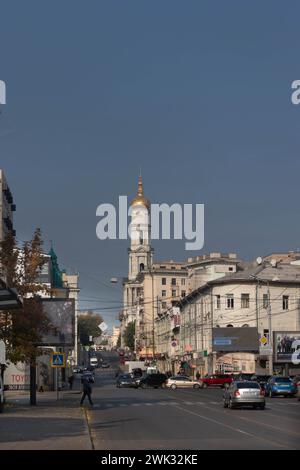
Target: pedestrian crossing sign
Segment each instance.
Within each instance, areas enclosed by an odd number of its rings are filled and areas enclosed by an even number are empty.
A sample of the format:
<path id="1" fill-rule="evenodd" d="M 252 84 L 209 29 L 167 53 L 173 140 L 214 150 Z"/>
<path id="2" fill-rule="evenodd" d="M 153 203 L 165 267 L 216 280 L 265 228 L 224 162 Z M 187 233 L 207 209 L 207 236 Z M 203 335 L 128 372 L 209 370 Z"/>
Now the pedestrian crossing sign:
<path id="1" fill-rule="evenodd" d="M 56 368 L 63 368 L 67 365 L 65 365 L 65 361 L 66 357 L 65 358 L 65 353 L 61 353 L 53 352 L 51 356 L 51 367 Z"/>

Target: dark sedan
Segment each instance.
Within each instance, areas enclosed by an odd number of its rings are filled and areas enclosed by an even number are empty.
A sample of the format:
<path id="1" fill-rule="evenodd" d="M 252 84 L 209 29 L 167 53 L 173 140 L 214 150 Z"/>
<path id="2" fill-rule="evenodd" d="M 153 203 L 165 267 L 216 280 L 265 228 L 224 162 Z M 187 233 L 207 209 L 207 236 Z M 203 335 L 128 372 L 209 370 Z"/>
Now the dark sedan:
<path id="1" fill-rule="evenodd" d="M 136 379 L 138 384 L 141 388 L 149 388 L 147 387 L 154 388 L 161 388 L 165 386 L 167 380 L 167 376 L 164 374 L 158 373 L 154 373 L 152 374 L 146 374 L 140 379 Z"/>
<path id="2" fill-rule="evenodd" d="M 137 388 L 138 386 L 135 379 L 134 378 L 131 374 L 122 374 L 118 376 L 116 383 L 117 388 L 127 387 L 132 388 Z"/>

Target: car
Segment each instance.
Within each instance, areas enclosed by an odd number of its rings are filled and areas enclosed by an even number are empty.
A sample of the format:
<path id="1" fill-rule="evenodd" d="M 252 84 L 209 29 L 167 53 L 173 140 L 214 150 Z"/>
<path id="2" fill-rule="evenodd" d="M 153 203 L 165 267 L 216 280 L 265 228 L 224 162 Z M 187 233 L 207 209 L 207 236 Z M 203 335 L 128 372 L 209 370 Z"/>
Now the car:
<path id="1" fill-rule="evenodd" d="M 86 380 L 90 383 L 94 383 L 95 381 L 95 377 L 93 373 L 88 371 L 86 371 L 81 374 L 81 382 L 83 383 L 84 380 Z"/>
<path id="2" fill-rule="evenodd" d="M 141 378 L 143 375 L 143 370 L 140 368 L 134 368 L 133 370 L 132 368 L 132 373 L 135 378 Z"/>
<path id="3" fill-rule="evenodd" d="M 200 384 L 197 380 L 192 380 L 190 377 L 181 375 L 176 375 L 178 376 L 173 376 L 167 379 L 166 383 L 166 387 L 174 390 L 178 388 L 189 388 L 198 389 L 200 388 Z"/>
<path id="4" fill-rule="evenodd" d="M 213 375 L 209 375 L 201 379 L 200 380 L 200 384 L 201 388 L 214 387 L 228 388 L 230 384 L 231 384 L 233 380 L 232 376 L 224 374 L 223 375 L 219 374 L 215 374 Z"/>
<path id="5" fill-rule="evenodd" d="M 4 387 L 3 378 L 2 380 L 1 371 L 0 373 L 0 413 L 2 413 L 4 408 Z"/>
<path id="6" fill-rule="evenodd" d="M 253 375 L 251 378 L 252 381 L 257 381 L 260 385 L 263 390 L 265 390 L 267 383 L 271 376 L 269 375 Z"/>
<path id="7" fill-rule="evenodd" d="M 102 368 L 109 368 L 110 367 L 109 363 L 105 362 L 102 362 L 100 366 Z"/>
<path id="8" fill-rule="evenodd" d="M 266 386 L 266 394 L 270 397 L 281 395 L 288 397 L 286 396 L 290 396 L 292 397 L 296 395 L 297 389 L 296 385 L 295 385 L 290 377 L 278 376 L 272 376 L 269 380 Z"/>
<path id="9" fill-rule="evenodd" d="M 265 395 L 258 382 L 254 381 L 233 381 L 228 388 L 224 391 L 223 402 L 224 408 L 228 408 L 232 409 L 238 407 L 247 406 L 251 406 L 255 408 L 265 409 Z"/>
<path id="10" fill-rule="evenodd" d="M 90 357 L 90 366 L 94 367 L 98 367 L 98 358 L 93 356 L 94 357 Z"/>
<path id="11" fill-rule="evenodd" d="M 129 374 L 120 374 L 117 379 L 116 384 L 117 388 L 127 387 L 132 388 L 138 388 L 138 385 L 133 375 L 128 373 Z"/>
<path id="12" fill-rule="evenodd" d="M 241 380 L 251 381 L 253 376 L 253 373 L 240 373 L 238 374 L 233 374 L 233 380 L 236 381 L 243 381 Z"/>
<path id="13" fill-rule="evenodd" d="M 162 388 L 165 384 L 167 380 L 167 376 L 164 374 L 159 373 L 155 373 L 153 374 L 145 374 L 141 379 L 137 379 L 137 383 L 139 387 L 144 388 L 152 387 L 153 388 Z"/>

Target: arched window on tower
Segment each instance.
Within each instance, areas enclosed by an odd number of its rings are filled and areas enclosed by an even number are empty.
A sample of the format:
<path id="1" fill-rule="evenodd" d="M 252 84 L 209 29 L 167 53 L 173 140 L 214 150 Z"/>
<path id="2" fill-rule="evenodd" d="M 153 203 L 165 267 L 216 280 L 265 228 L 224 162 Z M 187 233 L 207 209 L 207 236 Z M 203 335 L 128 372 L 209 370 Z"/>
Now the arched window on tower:
<path id="1" fill-rule="evenodd" d="M 140 263 L 140 272 L 144 270 L 145 268 L 144 263 Z"/>

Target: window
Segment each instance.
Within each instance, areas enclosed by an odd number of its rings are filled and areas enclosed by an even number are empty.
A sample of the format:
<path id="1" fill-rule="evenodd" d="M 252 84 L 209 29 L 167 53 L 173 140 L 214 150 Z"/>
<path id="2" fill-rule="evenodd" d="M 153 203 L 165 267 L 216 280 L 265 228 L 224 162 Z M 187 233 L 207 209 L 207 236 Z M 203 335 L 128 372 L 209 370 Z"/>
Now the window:
<path id="1" fill-rule="evenodd" d="M 143 271 L 144 269 L 145 268 L 143 263 L 141 263 L 140 266 L 140 271 Z"/>
<path id="2" fill-rule="evenodd" d="M 283 310 L 288 310 L 289 308 L 289 296 L 285 296 L 287 295 L 283 296 L 282 300 Z"/>
<path id="3" fill-rule="evenodd" d="M 166 290 L 162 290 L 162 297 L 166 297 Z"/>
<path id="4" fill-rule="evenodd" d="M 182 290 L 181 293 L 181 297 L 185 297 L 186 295 L 186 291 Z"/>
<path id="5" fill-rule="evenodd" d="M 171 280 L 171 284 L 172 286 L 176 286 L 176 278 L 172 278 Z"/>
<path id="6" fill-rule="evenodd" d="M 268 294 L 263 294 L 263 308 L 266 309 L 268 308 L 269 304 L 269 299 Z"/>
<path id="7" fill-rule="evenodd" d="M 172 297 L 176 297 L 176 290 L 172 290 Z"/>
<path id="8" fill-rule="evenodd" d="M 166 278 L 165 277 L 161 279 L 162 283 L 162 285 L 166 285 Z"/>
<path id="9" fill-rule="evenodd" d="M 232 272 L 233 271 L 233 267 L 229 267 L 228 270 Z"/>
<path id="10" fill-rule="evenodd" d="M 249 294 L 241 294 L 241 308 L 249 308 L 250 297 Z"/>
<path id="11" fill-rule="evenodd" d="M 220 309 L 221 307 L 221 297 L 220 295 L 216 295 L 216 309 Z"/>
<path id="12" fill-rule="evenodd" d="M 228 328 L 232 328 L 234 326 L 232 324 L 228 324 L 227 327 Z"/>
<path id="13" fill-rule="evenodd" d="M 227 300 L 226 298 L 227 302 L 227 309 L 234 309 L 234 295 L 232 294 L 227 294 Z"/>
<path id="14" fill-rule="evenodd" d="M 181 278 L 181 286 L 185 286 L 186 284 L 186 282 L 184 281 L 186 281 L 184 277 L 182 280 Z"/>

